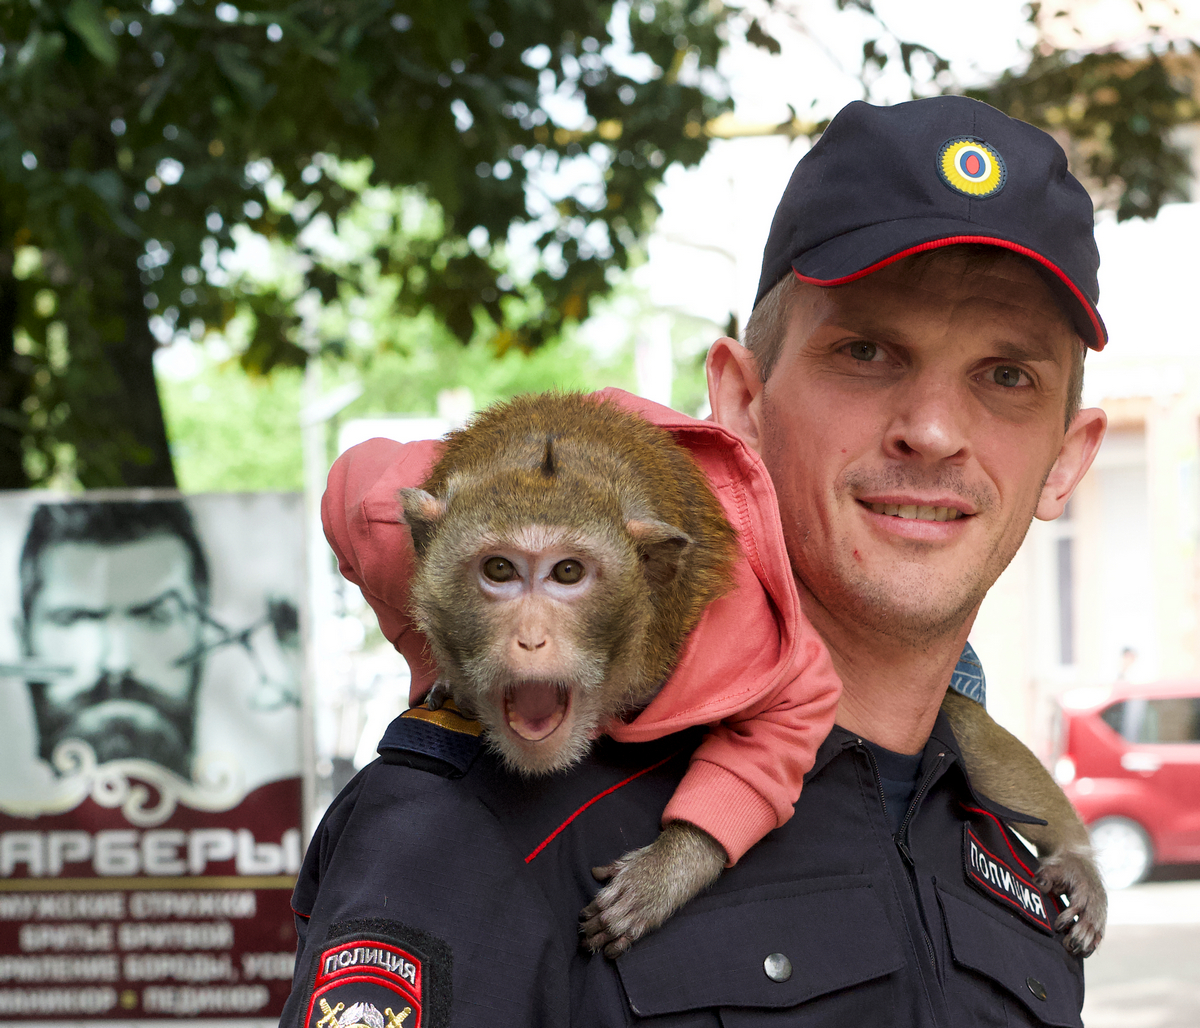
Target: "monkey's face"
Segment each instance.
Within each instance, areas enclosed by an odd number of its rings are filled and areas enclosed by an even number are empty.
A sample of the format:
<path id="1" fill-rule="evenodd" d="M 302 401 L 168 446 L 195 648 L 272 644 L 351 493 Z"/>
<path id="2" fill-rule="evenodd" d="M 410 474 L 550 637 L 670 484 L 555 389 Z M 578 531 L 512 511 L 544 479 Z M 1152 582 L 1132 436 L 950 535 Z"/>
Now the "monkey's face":
<path id="1" fill-rule="evenodd" d="M 458 704 L 473 711 L 487 727 L 490 744 L 514 770 L 529 774 L 553 773 L 582 759 L 607 720 L 629 705 L 638 669 L 636 660 L 650 612 L 635 549 L 615 538 L 538 525 L 528 525 L 506 532 L 486 535 L 454 563 L 458 570 L 452 577 L 424 572 L 438 561 L 436 542 L 413 589 L 419 623 L 427 635 Z"/>

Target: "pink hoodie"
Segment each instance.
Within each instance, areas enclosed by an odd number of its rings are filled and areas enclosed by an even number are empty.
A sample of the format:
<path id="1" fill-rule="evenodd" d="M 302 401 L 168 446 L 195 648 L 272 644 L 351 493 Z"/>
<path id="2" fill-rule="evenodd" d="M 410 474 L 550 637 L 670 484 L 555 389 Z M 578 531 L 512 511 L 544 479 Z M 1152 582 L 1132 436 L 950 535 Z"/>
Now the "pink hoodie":
<path id="1" fill-rule="evenodd" d="M 674 672 L 654 699 L 629 722 L 613 720 L 603 733 L 621 742 L 647 742 L 696 725 L 710 725 L 661 820 L 686 820 L 706 830 L 724 846 L 731 866 L 757 841 L 790 818 L 805 775 L 832 725 L 841 686 L 824 645 L 802 613 L 782 535 L 774 489 L 762 460 L 733 433 L 712 422 L 700 421 L 613 388 L 595 393 L 667 429 L 697 460 L 740 538 L 741 555 L 734 569 L 735 588 L 711 603 L 685 644 Z M 408 614 L 408 587 L 414 557 L 407 527 L 402 523 L 397 490 L 422 484 L 440 453 L 438 441 L 402 444 L 374 438 L 345 452 L 332 467 L 322 505 L 323 527 L 345 577 L 359 587 L 377 615 L 382 632 L 407 661 L 413 674 L 409 702 L 418 703 L 438 676 L 429 648 Z"/>

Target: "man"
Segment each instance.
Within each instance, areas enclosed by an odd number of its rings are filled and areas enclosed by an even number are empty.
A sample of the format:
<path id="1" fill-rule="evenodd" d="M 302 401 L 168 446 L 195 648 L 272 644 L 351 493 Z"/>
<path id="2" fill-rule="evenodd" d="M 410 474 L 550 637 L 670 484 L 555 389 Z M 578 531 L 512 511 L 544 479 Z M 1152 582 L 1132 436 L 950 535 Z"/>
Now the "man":
<path id="1" fill-rule="evenodd" d="M 550 781 L 515 782 L 471 746 L 478 729 L 452 713 L 407 712 L 380 743 L 384 761 L 365 770 L 331 808 L 311 848 L 294 897 L 302 943 L 284 1025 L 338 1025 L 339 1010 L 370 1006 L 431 1025 L 797 1024 L 914 1026 L 1081 1024 L 1082 970 L 1054 933 L 1059 904 L 1033 882 L 1034 860 L 1004 824 L 1024 819 L 974 793 L 940 705 L 983 596 L 1020 545 L 1032 517 L 1056 518 L 1093 458 L 1105 428 L 1103 412 L 1078 410 L 1084 344 L 1101 348 L 1090 202 L 1050 137 L 977 102 L 950 96 L 883 109 L 850 104 L 798 166 L 773 222 L 746 346 L 720 339 L 708 357 L 713 419 L 762 458 L 774 484 L 787 552 L 806 612 L 828 645 L 844 685 L 835 728 L 821 747 L 792 819 L 754 848 L 710 890 L 615 962 L 579 953 L 571 914 L 597 890 L 588 870 L 650 840 L 694 739 L 676 738 L 641 747 L 601 742 L 583 766 Z M 378 447 L 344 459 L 331 475 L 326 527 L 346 573 L 361 584 L 384 621 L 396 600 L 370 566 L 396 517 L 387 513 L 388 451 Z"/>
<path id="2" fill-rule="evenodd" d="M 72 738 L 88 743 L 100 762 L 133 757 L 153 761 L 185 778 L 190 777 L 197 691 L 203 668 L 203 632 L 208 595 L 208 565 L 187 508 L 179 501 L 41 504 L 33 515 L 20 559 L 22 614 L 21 635 L 29 664 L 44 669 L 28 682 L 39 734 L 38 756 L 50 762 L 59 744 Z"/>

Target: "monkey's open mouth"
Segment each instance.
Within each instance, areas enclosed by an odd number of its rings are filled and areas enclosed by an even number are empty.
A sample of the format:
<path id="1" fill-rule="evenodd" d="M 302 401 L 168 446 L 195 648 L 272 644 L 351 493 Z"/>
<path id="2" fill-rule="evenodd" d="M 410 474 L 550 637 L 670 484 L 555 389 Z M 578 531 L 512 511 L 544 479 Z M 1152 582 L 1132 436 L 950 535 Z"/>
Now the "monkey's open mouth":
<path id="1" fill-rule="evenodd" d="M 561 683 L 543 680 L 529 680 L 510 684 L 504 690 L 504 713 L 507 724 L 517 736 L 531 742 L 538 742 L 550 736 L 565 719 L 569 705 L 569 692 Z"/>

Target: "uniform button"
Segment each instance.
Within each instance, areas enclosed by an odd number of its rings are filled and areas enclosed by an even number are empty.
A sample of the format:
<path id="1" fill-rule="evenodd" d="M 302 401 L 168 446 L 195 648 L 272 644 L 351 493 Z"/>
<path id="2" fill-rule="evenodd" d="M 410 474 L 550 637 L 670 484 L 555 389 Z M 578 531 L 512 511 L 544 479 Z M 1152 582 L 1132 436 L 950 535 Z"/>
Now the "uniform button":
<path id="1" fill-rule="evenodd" d="M 789 959 L 782 953 L 771 953 L 764 959 L 764 970 L 768 978 L 775 982 L 780 983 L 787 981 L 792 975 L 792 965 Z"/>
<path id="2" fill-rule="evenodd" d="M 1044 1001 L 1047 999 L 1047 993 L 1044 985 L 1034 977 L 1027 977 L 1026 984 L 1028 989 L 1038 999 Z"/>

